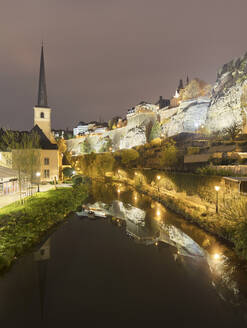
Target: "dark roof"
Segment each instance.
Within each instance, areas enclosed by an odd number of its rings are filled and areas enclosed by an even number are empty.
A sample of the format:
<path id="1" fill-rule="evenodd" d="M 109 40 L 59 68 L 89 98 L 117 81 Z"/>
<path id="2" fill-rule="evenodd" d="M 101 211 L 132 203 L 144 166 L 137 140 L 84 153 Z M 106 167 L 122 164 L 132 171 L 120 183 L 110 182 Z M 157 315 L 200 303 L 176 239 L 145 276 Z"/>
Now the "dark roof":
<path id="1" fill-rule="evenodd" d="M 40 138 L 39 141 L 41 149 L 58 149 L 58 148 L 57 144 L 55 144 L 51 143 L 49 139 L 48 139 L 44 133 L 37 124 L 32 128 L 31 132 L 34 132 L 38 134 Z"/>
<path id="2" fill-rule="evenodd" d="M 43 46 L 42 44 L 41 51 L 40 68 L 39 79 L 38 96 L 38 100 L 37 107 L 48 107 L 48 104 L 46 86 L 45 72 L 44 55 Z"/>

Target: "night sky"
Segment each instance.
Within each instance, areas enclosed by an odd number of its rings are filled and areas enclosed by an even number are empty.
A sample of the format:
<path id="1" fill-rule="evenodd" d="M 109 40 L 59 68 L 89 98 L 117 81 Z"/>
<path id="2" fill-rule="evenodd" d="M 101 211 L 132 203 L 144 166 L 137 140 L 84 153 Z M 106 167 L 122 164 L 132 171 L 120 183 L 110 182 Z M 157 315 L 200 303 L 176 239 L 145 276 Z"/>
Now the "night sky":
<path id="1" fill-rule="evenodd" d="M 215 82 L 217 69 L 223 64 L 247 51 L 247 0 L 87 0 L 1 0 L 0 26 L 1 42 L 0 58 L 1 68 L 0 82 L 1 126 L 19 130 L 31 128 L 33 123 L 33 107 L 37 101 L 37 91 L 41 41 L 44 40 L 48 97 L 48 102 L 52 109 L 52 128 L 72 128 L 80 120 L 106 120 L 116 115 L 123 116 L 128 109 L 143 100 L 155 102 L 161 94 L 169 99 L 173 94 L 180 78 L 197 77 L 211 83 Z"/>

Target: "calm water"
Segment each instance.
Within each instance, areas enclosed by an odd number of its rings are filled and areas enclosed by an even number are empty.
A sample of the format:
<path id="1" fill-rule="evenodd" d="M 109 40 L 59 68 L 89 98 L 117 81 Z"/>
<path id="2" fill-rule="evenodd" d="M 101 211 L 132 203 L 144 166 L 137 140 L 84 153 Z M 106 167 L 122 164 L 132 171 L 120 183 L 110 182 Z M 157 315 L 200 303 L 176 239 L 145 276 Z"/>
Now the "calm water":
<path id="1" fill-rule="evenodd" d="M 3 327 L 20 327 L 23 323 L 27 327 L 57 327 L 68 327 L 96 327 L 106 325 L 110 326 L 141 327 L 148 325 L 162 324 L 168 327 L 247 327 L 247 274 L 229 249 L 199 229 L 173 214 L 149 198 L 138 194 L 121 186 L 95 185 L 93 195 L 89 201 L 92 206 L 103 209 L 109 215 L 108 219 L 94 220 L 73 216 L 45 241 L 42 247 L 20 259 L 7 274 L 0 278 L 0 322 Z"/>

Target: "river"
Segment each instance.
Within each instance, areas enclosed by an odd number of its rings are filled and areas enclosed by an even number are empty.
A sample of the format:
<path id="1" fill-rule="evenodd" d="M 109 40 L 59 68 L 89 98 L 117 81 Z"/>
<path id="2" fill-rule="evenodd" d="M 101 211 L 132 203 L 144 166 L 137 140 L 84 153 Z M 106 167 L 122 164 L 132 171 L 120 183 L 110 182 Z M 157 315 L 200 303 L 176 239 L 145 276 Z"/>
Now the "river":
<path id="1" fill-rule="evenodd" d="M 125 187 L 118 188 L 109 184 L 94 184 L 93 191 L 87 205 L 101 209 L 108 215 L 106 219 L 93 220 L 72 215 L 53 233 L 45 239 L 43 245 L 18 260 L 7 274 L 0 278 L 0 322 L 3 327 L 34 327 L 75 326 L 96 327 L 106 325 L 110 326 L 141 327 L 145 325 L 163 324 L 171 327 L 247 327 L 247 274 L 242 263 L 237 259 L 232 250 L 195 226 L 187 222 L 150 198 Z"/>

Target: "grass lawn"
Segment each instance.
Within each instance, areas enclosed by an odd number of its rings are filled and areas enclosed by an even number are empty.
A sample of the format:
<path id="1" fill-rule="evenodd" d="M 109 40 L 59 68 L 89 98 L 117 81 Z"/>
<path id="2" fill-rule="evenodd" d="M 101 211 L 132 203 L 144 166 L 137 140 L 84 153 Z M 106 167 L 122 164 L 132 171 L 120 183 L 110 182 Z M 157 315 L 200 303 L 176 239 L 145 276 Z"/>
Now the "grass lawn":
<path id="1" fill-rule="evenodd" d="M 81 185 L 71 188 L 59 188 L 56 190 L 50 190 L 46 192 L 38 193 L 26 200 L 24 204 L 16 202 L 0 209 L 0 271 L 7 269 L 16 258 L 21 255 L 31 247 L 38 243 L 44 236 L 47 231 L 60 222 L 62 222 L 66 216 L 85 200 L 88 194 L 86 185 Z"/>

